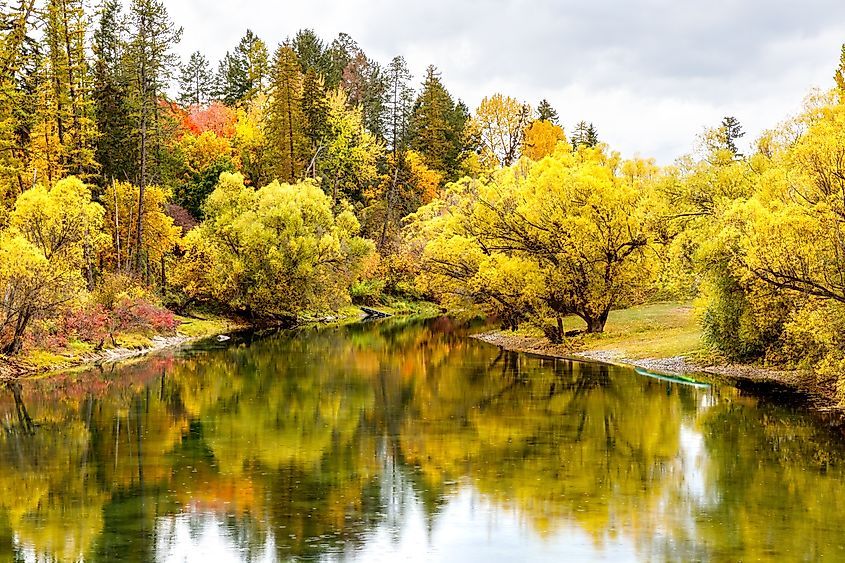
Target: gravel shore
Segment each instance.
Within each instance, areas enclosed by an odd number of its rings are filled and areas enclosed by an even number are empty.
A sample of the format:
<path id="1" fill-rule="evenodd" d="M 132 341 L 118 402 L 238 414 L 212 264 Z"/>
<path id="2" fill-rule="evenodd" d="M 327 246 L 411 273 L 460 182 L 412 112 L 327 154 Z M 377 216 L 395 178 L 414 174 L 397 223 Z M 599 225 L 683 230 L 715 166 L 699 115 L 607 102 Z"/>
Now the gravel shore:
<path id="1" fill-rule="evenodd" d="M 833 383 L 829 381 L 820 381 L 812 373 L 805 371 L 780 369 L 738 364 L 702 365 L 683 357 L 633 359 L 625 357 L 619 350 L 575 350 L 565 345 L 556 345 L 543 338 L 537 338 L 513 335 L 499 331 L 491 331 L 474 335 L 472 337 L 507 350 L 544 356 L 586 361 L 593 361 L 631 367 L 637 367 L 662 374 L 694 376 L 717 383 L 725 383 L 733 385 L 748 383 L 775 384 L 806 396 L 811 406 L 819 410 L 845 412 L 836 395 Z"/>

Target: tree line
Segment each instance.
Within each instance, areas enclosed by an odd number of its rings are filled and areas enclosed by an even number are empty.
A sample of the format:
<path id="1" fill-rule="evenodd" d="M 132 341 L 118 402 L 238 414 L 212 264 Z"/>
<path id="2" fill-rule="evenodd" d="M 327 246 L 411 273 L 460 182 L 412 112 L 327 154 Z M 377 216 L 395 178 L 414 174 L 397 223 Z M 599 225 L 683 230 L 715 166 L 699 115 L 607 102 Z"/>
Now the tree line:
<path id="1" fill-rule="evenodd" d="M 581 120 L 567 136 L 551 103 L 543 99 L 537 106 L 498 93 L 485 97 L 473 111 L 449 92 L 437 67 L 429 66 L 417 83 L 401 55 L 381 65 L 345 33 L 327 42 L 307 28 L 271 47 L 249 30 L 215 66 L 199 51 L 180 62 L 172 49 L 182 35 L 160 0 L 103 1 L 92 14 L 81 0 L 24 0 L 0 5 L 0 233 L 0 283 L 5 287 L 0 332 L 6 352 L 18 350 L 33 331 L 61 331 L 61 315 L 99 305 L 110 311 L 128 295 L 184 311 L 197 304 L 214 304 L 256 320 L 287 318 L 356 301 L 375 304 L 391 295 L 435 299 L 449 306 L 495 314 L 507 328 L 533 322 L 558 342 L 573 330 L 601 332 L 612 309 L 654 299 L 698 298 L 707 341 L 729 359 L 800 362 L 836 378 L 845 364 L 839 345 L 845 335 L 843 246 L 839 236 L 843 219 L 843 61 L 836 73 L 834 90 L 811 95 L 803 112 L 743 147 L 740 121 L 731 116 L 701 135 L 696 151 L 661 169 L 649 158 L 624 159 L 600 140 L 594 124 Z"/>

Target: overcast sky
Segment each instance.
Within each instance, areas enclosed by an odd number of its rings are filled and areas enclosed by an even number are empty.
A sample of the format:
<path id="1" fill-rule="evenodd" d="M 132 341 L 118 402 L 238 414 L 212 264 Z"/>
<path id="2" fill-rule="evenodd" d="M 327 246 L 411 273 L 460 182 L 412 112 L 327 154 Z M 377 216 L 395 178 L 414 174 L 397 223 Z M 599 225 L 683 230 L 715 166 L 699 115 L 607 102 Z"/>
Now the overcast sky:
<path id="1" fill-rule="evenodd" d="M 568 134 L 578 120 L 593 121 L 602 140 L 626 156 L 654 156 L 664 165 L 692 149 L 696 137 L 707 126 L 716 126 L 726 114 L 736 116 L 748 133 L 745 142 L 799 110 L 803 99 L 813 87 L 830 88 L 845 34 L 845 0 L 577 0 L 432 0 L 408 2 L 397 0 L 306 0 L 297 2 L 273 0 L 164 0 L 175 23 L 184 27 L 183 39 L 177 50 L 184 56 L 198 49 L 214 62 L 234 46 L 249 27 L 273 48 L 301 28 L 311 28 L 328 42 L 342 31 L 352 36 L 369 56 L 385 64 L 397 53 L 405 56 L 418 84 L 427 64 L 437 65 L 447 88 L 473 110 L 485 95 L 500 92 L 535 104 L 545 96 L 557 110 Z"/>

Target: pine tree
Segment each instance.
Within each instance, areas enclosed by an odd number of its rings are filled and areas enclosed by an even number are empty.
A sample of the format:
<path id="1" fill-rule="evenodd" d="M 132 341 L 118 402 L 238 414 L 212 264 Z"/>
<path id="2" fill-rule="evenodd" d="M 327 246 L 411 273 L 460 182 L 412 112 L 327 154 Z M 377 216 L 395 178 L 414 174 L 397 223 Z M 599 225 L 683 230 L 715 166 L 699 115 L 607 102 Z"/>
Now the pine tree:
<path id="1" fill-rule="evenodd" d="M 170 49 L 181 40 L 182 28 L 175 28 L 170 21 L 168 13 L 161 0 L 131 0 L 129 18 L 132 32 L 127 59 L 132 74 L 130 85 L 133 104 L 136 109 L 137 129 L 139 141 L 139 202 L 135 242 L 135 273 L 140 276 L 144 262 L 142 232 L 144 212 L 145 190 L 149 182 L 159 179 L 161 161 L 162 121 L 159 110 L 158 101 L 166 92 L 175 70 L 178 66 L 178 60 Z M 151 174 L 149 164 L 151 151 L 156 166 Z"/>
<path id="2" fill-rule="evenodd" d="M 179 79 L 180 89 L 178 100 L 182 106 L 187 107 L 194 105 L 207 105 L 213 96 L 213 78 L 209 62 L 201 52 L 197 51 L 190 55 L 189 61 L 181 67 L 181 74 Z"/>
<path id="3" fill-rule="evenodd" d="M 127 46 L 125 23 L 121 13 L 121 3 L 117 0 L 106 0 L 100 8 L 98 26 L 94 33 L 92 48 L 95 58 L 93 72 L 93 89 L 94 113 L 99 132 L 96 148 L 96 159 L 100 166 L 100 185 L 104 186 L 114 180 L 127 181 L 138 177 L 137 151 L 132 138 L 133 124 L 129 97 L 129 76 L 124 62 Z"/>
<path id="4" fill-rule="evenodd" d="M 735 142 L 746 134 L 742 130 L 740 122 L 734 116 L 726 116 L 721 123 L 720 131 L 722 135 L 722 142 L 725 148 L 731 152 L 736 157 L 742 157 Z"/>
<path id="5" fill-rule="evenodd" d="M 309 162 L 308 167 L 311 174 L 316 174 L 316 161 L 321 150 L 327 127 L 328 108 L 323 77 L 312 68 L 305 73 L 303 80 L 302 106 L 304 135 L 307 141 L 305 155 Z"/>
<path id="6" fill-rule="evenodd" d="M 348 95 L 350 106 L 362 106 L 364 124 L 368 130 L 379 139 L 384 139 L 384 132 L 382 128 L 383 105 L 386 88 L 385 77 L 379 64 L 369 58 L 359 50 L 345 67 L 342 74 L 341 85 Z"/>
<path id="7" fill-rule="evenodd" d="M 343 71 L 356 55 L 360 53 L 360 49 L 356 42 L 348 35 L 344 33 L 340 33 L 332 42 L 325 54 L 327 60 L 326 64 L 325 83 L 327 90 L 333 90 L 342 84 L 343 77 Z"/>
<path id="8" fill-rule="evenodd" d="M 269 69 L 269 56 L 265 43 L 248 29 L 232 53 L 227 52 L 219 64 L 216 79 L 216 98 L 230 106 L 234 106 L 252 99 L 258 94 L 265 91 L 267 84 Z"/>
<path id="9" fill-rule="evenodd" d="M 388 229 L 392 221 L 398 197 L 400 177 L 404 168 L 404 158 L 408 146 L 410 122 L 413 110 L 413 100 L 414 92 L 410 85 L 412 76 L 403 57 L 396 55 L 389 65 L 386 72 L 385 81 L 387 86 L 384 100 L 383 129 L 388 148 L 391 152 L 392 156 L 390 163 L 392 167 L 390 182 L 385 194 L 385 211 L 379 245 L 383 250 L 386 246 Z"/>
<path id="10" fill-rule="evenodd" d="M 303 133 L 304 117 L 302 111 L 303 89 L 303 79 L 296 54 L 289 45 L 281 45 L 275 53 L 270 83 L 270 96 L 266 116 L 266 133 L 271 159 L 269 168 L 275 177 L 281 181 L 292 182 L 301 177 L 304 169 L 303 154 L 307 142 Z"/>
<path id="11" fill-rule="evenodd" d="M 326 76 L 328 69 L 328 60 L 325 47 L 323 42 L 315 33 L 312 29 L 302 29 L 297 32 L 294 38 L 291 45 L 297 56 L 301 68 L 301 72 L 305 74 L 310 70 L 314 71 L 319 75 Z"/>
<path id="12" fill-rule="evenodd" d="M 573 149 L 577 149 L 580 146 L 592 147 L 596 146 L 599 142 L 597 131 L 593 124 L 582 120 L 576 124 L 571 138 L 571 142 Z"/>
<path id="13" fill-rule="evenodd" d="M 464 129 L 468 116 L 465 106 L 456 104 L 442 83 L 439 73 L 434 66 L 429 66 L 422 86 L 422 90 L 415 103 L 410 123 L 411 131 L 411 148 L 423 155 L 426 165 L 435 170 L 442 172 L 446 178 L 452 179 L 457 175 L 461 159 L 464 155 Z"/>
<path id="14" fill-rule="evenodd" d="M 558 124 L 558 113 L 550 104 L 547 99 L 543 99 L 537 107 L 537 119 L 540 121 L 548 121 L 556 125 Z"/>

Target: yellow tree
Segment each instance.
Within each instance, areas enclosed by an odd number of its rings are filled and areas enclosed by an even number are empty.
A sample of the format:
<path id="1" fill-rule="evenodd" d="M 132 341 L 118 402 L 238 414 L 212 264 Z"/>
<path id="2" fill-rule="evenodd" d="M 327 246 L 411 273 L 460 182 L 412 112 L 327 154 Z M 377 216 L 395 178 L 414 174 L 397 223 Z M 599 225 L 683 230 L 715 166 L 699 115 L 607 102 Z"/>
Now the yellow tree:
<path id="1" fill-rule="evenodd" d="M 562 127 L 549 121 L 539 120 L 535 120 L 525 129 L 522 150 L 522 154 L 531 159 L 536 161 L 552 154 L 559 142 L 566 142 L 566 137 Z"/>
<path id="2" fill-rule="evenodd" d="M 208 199 L 205 209 L 206 220 L 186 236 L 186 253 L 176 272 L 176 278 L 190 298 L 215 301 L 259 319 L 283 319 L 292 317 L 307 309 L 328 309 L 349 301 L 348 287 L 357 276 L 362 262 L 372 251 L 372 243 L 357 236 L 359 223 L 350 210 L 343 210 L 336 217 L 332 212 L 332 201 L 312 180 L 293 185 L 275 182 L 258 190 L 245 186 L 243 175 L 223 173 L 218 186 Z"/>
<path id="3" fill-rule="evenodd" d="M 490 97 L 485 97 L 475 112 L 473 123 L 479 137 L 482 157 L 488 167 L 509 166 L 519 158 L 523 143 L 524 131 L 530 120 L 531 110 L 528 104 L 518 102 L 516 99 L 498 93 Z"/>
<path id="4" fill-rule="evenodd" d="M 91 253 L 101 226 L 103 211 L 99 205 L 91 202 L 91 193 L 79 179 L 72 177 L 58 181 L 51 190 L 39 185 L 19 196 L 10 218 L 11 228 L 3 233 L 0 243 L 0 285 L 5 296 L 2 306 L 2 347 L 5 352 L 17 352 L 20 348 L 23 337 L 32 320 L 48 317 L 75 300 L 85 286 L 82 275 L 83 268 L 88 271 L 89 286 L 91 281 Z"/>

